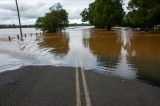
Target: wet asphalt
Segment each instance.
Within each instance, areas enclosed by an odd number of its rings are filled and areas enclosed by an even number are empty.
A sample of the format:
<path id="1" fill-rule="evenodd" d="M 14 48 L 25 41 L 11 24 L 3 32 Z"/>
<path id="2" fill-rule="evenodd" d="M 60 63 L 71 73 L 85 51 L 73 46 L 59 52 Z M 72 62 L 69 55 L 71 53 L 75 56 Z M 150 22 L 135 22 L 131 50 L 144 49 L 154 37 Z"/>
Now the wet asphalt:
<path id="1" fill-rule="evenodd" d="M 75 72 L 73 68 L 57 67 L 47 66 L 45 67 L 41 66 L 37 67 L 33 67 L 29 66 L 31 67 L 26 67 L 16 70 L 3 73 L 0 74 L 0 106 L 75 106 L 76 103 L 75 98 L 76 94 L 75 93 Z"/>
<path id="2" fill-rule="evenodd" d="M 76 85 L 75 68 L 64 67 L 42 66 L 28 66 L 16 70 L 0 73 L 0 106 L 77 106 L 76 91 Z M 92 70 L 90 71 L 85 71 L 86 80 L 91 101 L 92 106 L 160 106 L 160 88 L 141 82 L 135 80 L 127 79 L 120 78 L 116 76 L 106 75 L 101 74 Z M 80 92 L 81 106 L 86 106 L 86 101 L 83 83 L 81 74 L 79 68 Z"/>

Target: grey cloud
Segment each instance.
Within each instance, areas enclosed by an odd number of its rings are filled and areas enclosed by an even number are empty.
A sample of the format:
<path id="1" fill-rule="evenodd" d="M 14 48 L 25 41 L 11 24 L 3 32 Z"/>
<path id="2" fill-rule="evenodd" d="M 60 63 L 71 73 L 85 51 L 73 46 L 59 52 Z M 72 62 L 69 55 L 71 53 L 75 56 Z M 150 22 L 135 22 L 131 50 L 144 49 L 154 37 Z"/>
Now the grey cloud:
<path id="1" fill-rule="evenodd" d="M 22 21 L 22 24 L 34 24 L 34 23 L 38 17 L 43 16 L 44 16 L 46 12 L 48 12 L 49 7 L 58 2 L 60 2 L 67 11 L 69 14 L 69 19 L 71 23 L 75 23 L 76 22 L 80 23 L 81 18 L 80 14 L 83 9 L 89 6 L 88 5 L 88 4 L 95 1 L 96 0 L 18 0 L 20 12 L 21 17 Z M 0 25 L 1 23 L 12 24 L 16 24 L 18 23 L 17 19 L 17 15 L 16 10 L 15 0 L 1 0 L 0 5 Z M 125 0 L 127 1 L 129 0 Z"/>
<path id="2" fill-rule="evenodd" d="M 0 15 L 1 13 L 0 18 L 0 20 L 4 20 L 15 19 L 16 17 L 16 12 L 12 12 L 8 10 L 0 10 Z"/>
<path id="3" fill-rule="evenodd" d="M 0 9 L 8 10 L 12 11 L 16 11 L 15 4 L 12 0 L 11 2 L 6 2 L 2 3 L 4 2 L 0 3 Z"/>
<path id="4" fill-rule="evenodd" d="M 81 11 L 81 10 L 69 10 L 70 15 L 69 13 L 69 19 L 78 19 L 82 17 L 80 15 Z"/>

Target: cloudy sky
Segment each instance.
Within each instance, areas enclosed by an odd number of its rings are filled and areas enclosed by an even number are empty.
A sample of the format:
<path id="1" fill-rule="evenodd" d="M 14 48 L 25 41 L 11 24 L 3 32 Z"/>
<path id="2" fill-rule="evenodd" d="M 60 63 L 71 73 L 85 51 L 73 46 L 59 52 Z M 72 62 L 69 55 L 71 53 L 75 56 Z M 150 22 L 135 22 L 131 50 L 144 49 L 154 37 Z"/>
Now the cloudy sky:
<path id="1" fill-rule="evenodd" d="M 60 2 L 63 6 L 63 8 L 65 8 L 69 14 L 69 19 L 70 23 L 81 23 L 81 18 L 79 14 L 84 8 L 88 7 L 89 4 L 95 1 L 96 0 L 18 0 L 20 12 L 22 24 L 34 24 L 36 19 L 41 16 L 43 16 L 47 11 L 48 13 L 48 8 L 54 4 L 58 2 Z M 0 24 L 18 24 L 17 15 L 16 7 L 15 2 L 15 0 L 1 0 L 0 3 Z M 126 4 L 126 3 L 127 2 L 123 3 Z M 124 7 L 126 6 L 125 4 Z M 125 0 L 127 1 L 129 0 Z"/>

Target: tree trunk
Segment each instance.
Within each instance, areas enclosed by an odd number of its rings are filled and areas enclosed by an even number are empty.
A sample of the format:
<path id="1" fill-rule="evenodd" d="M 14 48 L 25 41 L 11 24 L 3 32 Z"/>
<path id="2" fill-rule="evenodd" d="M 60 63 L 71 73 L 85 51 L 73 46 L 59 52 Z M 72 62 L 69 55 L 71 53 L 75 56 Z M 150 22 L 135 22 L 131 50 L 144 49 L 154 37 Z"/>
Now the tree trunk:
<path id="1" fill-rule="evenodd" d="M 149 28 L 148 25 L 145 29 L 145 32 L 148 32 Z"/>
<path id="2" fill-rule="evenodd" d="M 110 31 L 111 29 L 111 27 L 109 26 L 107 26 L 107 30 Z"/>

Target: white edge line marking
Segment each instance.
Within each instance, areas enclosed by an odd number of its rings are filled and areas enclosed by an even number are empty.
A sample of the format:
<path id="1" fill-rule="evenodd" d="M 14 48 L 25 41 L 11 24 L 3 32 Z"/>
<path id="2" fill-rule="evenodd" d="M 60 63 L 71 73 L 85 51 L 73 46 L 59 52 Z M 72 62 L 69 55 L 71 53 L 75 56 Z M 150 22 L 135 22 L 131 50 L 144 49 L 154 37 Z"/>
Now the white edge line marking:
<path id="1" fill-rule="evenodd" d="M 78 67 L 77 58 L 76 60 L 76 106 L 81 106 L 81 98 L 80 87 L 79 74 Z"/>
<path id="2" fill-rule="evenodd" d="M 84 71 L 82 63 L 81 64 L 81 70 L 82 78 L 84 89 L 85 96 L 86 102 L 86 106 L 92 106 L 90 97 L 88 87 L 86 80 L 85 72 Z M 80 60 L 80 62 L 81 62 L 81 61 Z"/>

